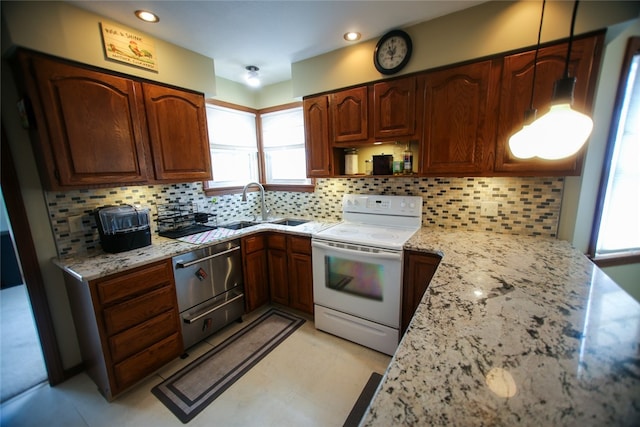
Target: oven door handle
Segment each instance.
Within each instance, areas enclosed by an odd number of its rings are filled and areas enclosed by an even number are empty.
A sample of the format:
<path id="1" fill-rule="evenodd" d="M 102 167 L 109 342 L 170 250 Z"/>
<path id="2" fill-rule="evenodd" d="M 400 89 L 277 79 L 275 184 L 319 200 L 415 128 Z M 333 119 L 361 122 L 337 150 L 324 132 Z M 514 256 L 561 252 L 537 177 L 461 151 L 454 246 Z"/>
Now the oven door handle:
<path id="1" fill-rule="evenodd" d="M 347 249 L 333 246 L 317 241 L 312 240 L 312 246 L 322 250 L 331 251 L 344 254 L 353 255 L 355 254 L 362 255 L 375 259 L 402 260 L 402 251 L 396 252 L 370 252 Z"/>
<path id="2" fill-rule="evenodd" d="M 204 261 L 229 254 L 229 253 L 240 250 L 239 245 L 230 249 L 211 255 L 207 256 L 191 261 L 187 262 L 177 261 L 176 264 L 176 268 L 186 268 Z"/>
<path id="3" fill-rule="evenodd" d="M 193 317 L 188 318 L 186 317 L 183 318 L 184 323 L 191 324 L 208 315 L 238 300 L 239 299 L 244 297 L 244 294 L 239 294 L 225 302 L 210 309 Z"/>

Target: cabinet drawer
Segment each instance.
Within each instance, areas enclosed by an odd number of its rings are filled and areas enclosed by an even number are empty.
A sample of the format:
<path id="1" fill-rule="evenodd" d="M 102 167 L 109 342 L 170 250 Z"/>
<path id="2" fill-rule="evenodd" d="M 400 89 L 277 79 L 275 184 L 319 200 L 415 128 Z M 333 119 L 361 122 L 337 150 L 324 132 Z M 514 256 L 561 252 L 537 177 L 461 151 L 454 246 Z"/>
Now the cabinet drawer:
<path id="1" fill-rule="evenodd" d="M 267 239 L 268 243 L 268 247 L 271 249 L 277 249 L 286 250 L 286 235 L 284 234 L 276 233 L 272 233 L 270 234 L 269 234 Z"/>
<path id="2" fill-rule="evenodd" d="M 177 314 L 175 310 L 170 310 L 139 325 L 115 335 L 109 339 L 111 353 L 113 362 L 119 362 L 127 357 L 139 352 L 166 337 L 177 332 L 179 323 Z"/>
<path id="3" fill-rule="evenodd" d="M 305 254 L 310 255 L 311 253 L 311 238 L 302 237 L 288 236 L 288 243 L 290 251 L 293 253 Z"/>
<path id="4" fill-rule="evenodd" d="M 175 307 L 175 290 L 171 287 L 166 287 L 150 292 L 145 295 L 108 308 L 103 311 L 106 333 L 109 336 L 141 323 Z"/>
<path id="5" fill-rule="evenodd" d="M 170 259 L 156 264 L 154 264 L 115 276 L 102 281 L 97 281 L 97 288 L 99 299 L 102 304 L 106 304 L 138 295 L 171 282 L 172 278 L 172 273 Z"/>
<path id="6" fill-rule="evenodd" d="M 241 243 L 245 249 L 245 253 L 251 253 L 260 250 L 264 249 L 265 246 L 264 235 L 260 235 L 247 237 L 242 239 Z"/>
<path id="7" fill-rule="evenodd" d="M 114 366 L 114 371 L 115 379 L 120 391 L 143 378 L 177 357 L 182 353 L 182 342 L 177 332 L 161 341 Z"/>

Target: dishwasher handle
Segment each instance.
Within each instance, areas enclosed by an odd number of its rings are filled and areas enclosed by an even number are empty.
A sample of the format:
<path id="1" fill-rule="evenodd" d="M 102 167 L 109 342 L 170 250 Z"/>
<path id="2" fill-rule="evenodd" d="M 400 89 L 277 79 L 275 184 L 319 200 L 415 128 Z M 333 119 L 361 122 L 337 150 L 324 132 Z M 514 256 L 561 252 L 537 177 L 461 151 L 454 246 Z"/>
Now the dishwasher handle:
<path id="1" fill-rule="evenodd" d="M 176 263 L 176 268 L 186 268 L 204 261 L 222 256 L 226 255 L 233 252 L 240 250 L 240 246 L 237 246 L 230 249 L 214 254 L 210 255 L 190 261 L 186 262 L 178 261 Z"/>
<path id="2" fill-rule="evenodd" d="M 219 310 L 228 305 L 244 297 L 244 294 L 239 294 L 225 302 L 210 309 L 204 312 L 200 313 L 193 317 L 188 317 L 190 318 L 184 317 L 183 319 L 184 323 L 190 324 L 195 322 L 204 317 Z"/>

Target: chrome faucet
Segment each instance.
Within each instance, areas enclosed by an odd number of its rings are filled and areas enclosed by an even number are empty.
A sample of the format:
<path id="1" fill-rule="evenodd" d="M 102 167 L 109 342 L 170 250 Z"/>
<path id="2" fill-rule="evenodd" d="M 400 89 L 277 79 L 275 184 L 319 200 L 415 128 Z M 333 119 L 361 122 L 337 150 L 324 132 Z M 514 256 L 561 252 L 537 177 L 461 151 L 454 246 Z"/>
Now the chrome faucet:
<path id="1" fill-rule="evenodd" d="M 262 221 L 268 221 L 268 215 L 271 211 L 266 207 L 265 194 L 264 186 L 257 182 L 250 182 L 245 185 L 242 194 L 242 201 L 245 202 L 247 201 L 246 193 L 248 188 L 252 185 L 259 187 L 261 195 L 261 211 Z"/>

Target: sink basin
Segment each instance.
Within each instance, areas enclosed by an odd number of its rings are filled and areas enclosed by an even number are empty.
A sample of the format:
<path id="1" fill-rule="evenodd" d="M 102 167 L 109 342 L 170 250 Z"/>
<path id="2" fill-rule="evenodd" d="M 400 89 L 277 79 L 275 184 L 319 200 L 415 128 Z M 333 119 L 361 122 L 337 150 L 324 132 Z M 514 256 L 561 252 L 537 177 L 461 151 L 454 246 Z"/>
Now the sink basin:
<path id="1" fill-rule="evenodd" d="M 255 222 L 245 221 L 241 221 L 241 222 L 219 225 L 218 228 L 222 228 L 236 230 L 245 228 L 253 226 L 259 224 Z"/>
<path id="2" fill-rule="evenodd" d="M 295 219 L 284 219 L 282 220 L 274 221 L 273 224 L 276 224 L 288 226 L 296 226 L 310 222 L 309 220 Z"/>

